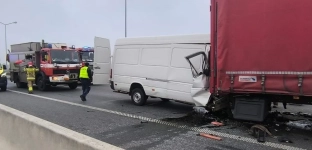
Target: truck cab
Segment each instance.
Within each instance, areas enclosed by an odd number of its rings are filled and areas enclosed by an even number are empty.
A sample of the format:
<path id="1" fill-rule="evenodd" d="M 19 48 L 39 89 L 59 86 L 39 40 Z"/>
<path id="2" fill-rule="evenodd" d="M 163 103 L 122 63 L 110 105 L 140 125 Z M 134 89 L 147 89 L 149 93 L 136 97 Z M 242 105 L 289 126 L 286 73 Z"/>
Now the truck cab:
<path id="1" fill-rule="evenodd" d="M 1 91 L 6 91 L 7 87 L 7 71 L 6 73 L 7 68 L 6 65 L 4 65 L 0 63 L 0 87 Z"/>
<path id="2" fill-rule="evenodd" d="M 89 64 L 89 66 L 91 69 L 93 73 L 93 69 L 94 55 L 94 48 L 92 47 L 84 46 L 86 47 L 78 48 L 77 49 L 79 52 L 79 57 L 82 63 L 83 64 L 88 62 Z"/>

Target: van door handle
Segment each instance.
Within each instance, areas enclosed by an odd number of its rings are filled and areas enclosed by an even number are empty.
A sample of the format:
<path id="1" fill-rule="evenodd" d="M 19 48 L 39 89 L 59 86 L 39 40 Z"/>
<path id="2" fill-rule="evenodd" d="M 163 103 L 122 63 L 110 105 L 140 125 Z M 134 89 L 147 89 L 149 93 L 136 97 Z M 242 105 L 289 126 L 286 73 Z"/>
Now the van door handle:
<path id="1" fill-rule="evenodd" d="M 100 67 L 99 66 L 95 66 L 94 69 L 100 69 Z"/>

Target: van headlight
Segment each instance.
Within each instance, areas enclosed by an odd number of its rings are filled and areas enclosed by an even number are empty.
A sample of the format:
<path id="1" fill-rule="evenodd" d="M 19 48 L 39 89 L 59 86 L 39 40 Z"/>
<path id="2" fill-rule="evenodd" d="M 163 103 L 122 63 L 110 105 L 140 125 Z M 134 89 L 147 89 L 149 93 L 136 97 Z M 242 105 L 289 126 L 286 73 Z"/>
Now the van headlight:
<path id="1" fill-rule="evenodd" d="M 1 74 L 1 77 L 6 77 L 7 73 L 6 75 L 6 72 L 5 72 Z"/>

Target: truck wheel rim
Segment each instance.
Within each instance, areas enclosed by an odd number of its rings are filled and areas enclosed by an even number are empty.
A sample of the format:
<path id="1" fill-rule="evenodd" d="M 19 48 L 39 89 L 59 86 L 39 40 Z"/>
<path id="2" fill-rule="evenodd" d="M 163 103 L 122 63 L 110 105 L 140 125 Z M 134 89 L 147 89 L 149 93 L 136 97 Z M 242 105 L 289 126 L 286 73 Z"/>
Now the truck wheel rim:
<path id="1" fill-rule="evenodd" d="M 140 93 L 135 93 L 133 97 L 134 101 L 137 103 L 139 103 L 141 101 L 141 97 Z"/>

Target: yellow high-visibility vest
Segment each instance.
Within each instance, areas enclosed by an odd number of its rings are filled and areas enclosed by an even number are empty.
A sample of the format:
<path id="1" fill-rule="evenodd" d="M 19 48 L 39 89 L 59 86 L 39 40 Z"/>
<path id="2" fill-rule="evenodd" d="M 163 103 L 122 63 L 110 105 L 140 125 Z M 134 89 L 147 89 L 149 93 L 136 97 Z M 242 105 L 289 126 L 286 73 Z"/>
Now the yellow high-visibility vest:
<path id="1" fill-rule="evenodd" d="M 80 78 L 89 79 L 88 70 L 87 72 L 88 68 L 88 67 L 85 66 L 81 68 L 80 71 L 80 75 L 79 76 Z"/>

